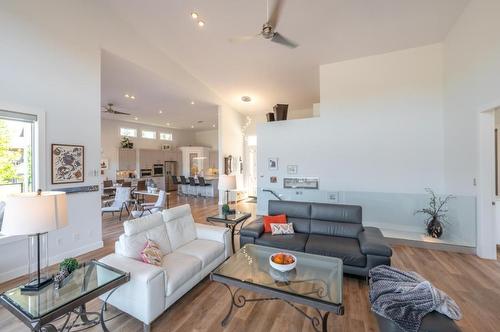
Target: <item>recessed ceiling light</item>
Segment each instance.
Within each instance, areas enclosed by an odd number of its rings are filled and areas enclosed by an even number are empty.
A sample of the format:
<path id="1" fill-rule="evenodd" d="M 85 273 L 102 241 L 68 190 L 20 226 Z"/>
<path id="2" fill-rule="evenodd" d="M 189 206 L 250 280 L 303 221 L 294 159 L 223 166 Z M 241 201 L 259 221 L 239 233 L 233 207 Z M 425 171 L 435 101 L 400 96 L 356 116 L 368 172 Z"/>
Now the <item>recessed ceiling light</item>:
<path id="1" fill-rule="evenodd" d="M 191 125 L 191 128 L 194 128 L 194 125 Z"/>
<path id="2" fill-rule="evenodd" d="M 243 102 L 251 102 L 251 97 L 249 96 L 242 96 L 241 99 Z"/>
<path id="3" fill-rule="evenodd" d="M 130 98 L 130 95 L 126 94 L 123 96 L 126 98 Z"/>
<path id="4" fill-rule="evenodd" d="M 134 117 L 134 120 L 138 121 L 136 120 L 140 119 L 138 117 Z"/>
<path id="5" fill-rule="evenodd" d="M 161 114 L 164 112 L 161 110 L 159 110 L 158 113 Z"/>
<path id="6" fill-rule="evenodd" d="M 170 126 L 170 123 L 168 122 L 165 124 L 168 126 Z"/>
<path id="7" fill-rule="evenodd" d="M 203 27 L 205 24 L 205 22 L 201 20 L 199 22 L 198 20 L 198 25 L 199 27 Z"/>
<path id="8" fill-rule="evenodd" d="M 194 105 L 196 103 L 193 101 L 191 101 L 191 105 Z"/>
<path id="9" fill-rule="evenodd" d="M 214 124 L 211 126 L 215 128 L 217 126 Z"/>
<path id="10" fill-rule="evenodd" d="M 196 12 L 192 12 L 191 15 L 192 19 L 197 19 L 198 18 L 198 14 Z"/>
<path id="11" fill-rule="evenodd" d="M 135 100 L 135 96 L 134 95 L 126 94 L 125 93 L 124 97 L 130 99 Z"/>

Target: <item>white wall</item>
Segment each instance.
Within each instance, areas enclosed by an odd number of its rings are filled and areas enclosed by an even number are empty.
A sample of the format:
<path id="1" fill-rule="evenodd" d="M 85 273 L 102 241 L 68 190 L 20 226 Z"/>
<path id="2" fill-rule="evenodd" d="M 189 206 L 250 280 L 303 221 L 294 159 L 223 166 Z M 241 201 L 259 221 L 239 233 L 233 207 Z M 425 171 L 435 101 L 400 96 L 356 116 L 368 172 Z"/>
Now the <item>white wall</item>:
<path id="1" fill-rule="evenodd" d="M 216 151 L 218 150 L 218 131 L 219 130 L 215 129 L 214 130 L 210 130 L 198 131 L 194 133 L 195 139 L 195 145 L 209 147 L 211 150 Z"/>
<path id="2" fill-rule="evenodd" d="M 121 138 L 120 133 L 120 128 L 124 127 L 137 129 L 138 137 L 129 139 L 134 143 L 134 149 L 160 149 L 162 145 L 168 144 L 175 148 L 180 146 L 197 145 L 196 132 L 188 130 L 179 130 L 162 127 L 153 126 L 121 121 L 102 119 L 101 125 L 102 131 L 101 137 L 102 157 L 109 160 L 109 169 L 105 173 L 103 178 L 115 179 L 118 168 L 118 152 L 120 145 Z M 141 130 L 149 130 L 157 132 L 157 140 L 145 139 L 141 137 Z M 164 141 L 159 139 L 159 132 L 172 133 L 173 137 L 173 141 Z"/>
<path id="3" fill-rule="evenodd" d="M 221 175 L 224 174 L 224 157 L 231 155 L 237 159 L 244 156 L 244 136 L 242 130 L 242 126 L 244 125 L 245 117 L 241 114 L 226 106 L 220 106 L 218 109 L 218 120 L 219 128 L 218 135 L 219 157 L 219 171 Z M 233 167 L 234 171 L 232 175 L 236 175 L 237 183 L 237 188 L 244 188 L 244 175 L 240 174 L 236 163 Z M 225 195 L 223 191 L 220 191 L 219 196 L 219 204 L 222 204 Z"/>
<path id="4" fill-rule="evenodd" d="M 80 144 L 85 146 L 85 183 L 68 186 L 93 185 L 98 183 L 98 178 L 93 171 L 97 170 L 100 156 L 100 52 L 95 41 L 86 34 L 77 33 L 87 10 L 76 2 L 61 15 L 47 14 L 48 9 L 31 2 L 29 8 L 17 1 L 2 1 L 0 13 L 0 102 L 20 105 L 46 112 L 46 171 L 43 175 L 46 185 L 43 189 L 55 189 L 69 185 L 50 185 L 50 143 Z M 50 244 L 49 249 L 53 261 L 62 259 L 66 256 L 73 256 L 102 246 L 100 211 L 100 194 L 95 192 L 68 195 L 69 225 L 64 229 L 49 233 Z M 4 253 L 0 259 L 0 281 L 26 273 L 27 255 L 27 244 L 25 239 L 12 242 L 3 240 L 0 244 L 0 251 Z M 19 110 L 13 106 L 12 111 Z"/>
<path id="5" fill-rule="evenodd" d="M 500 24 L 499 16 L 500 2 L 496 0 L 472 0 L 450 32 L 445 42 L 445 100 L 444 123 L 445 182 L 448 191 L 474 195 L 482 193 L 480 188 L 474 186 L 474 179 L 480 177 L 478 160 L 479 152 L 479 112 L 494 108 L 500 105 Z M 495 258 L 496 252 L 492 221 L 482 218 L 481 214 L 482 206 L 488 206 L 491 210 L 491 197 L 479 197 L 478 208 L 478 252 L 481 256 Z"/>
<path id="6" fill-rule="evenodd" d="M 320 66 L 321 117 L 257 125 L 258 141 L 258 188 L 281 188 L 287 165 L 298 165 L 299 176 L 320 177 L 320 190 L 402 193 L 422 193 L 426 187 L 433 187 L 438 193 L 443 190 L 443 75 L 443 61 L 442 44 L 428 46 Z M 269 171 L 266 164 L 269 157 L 279 157 L 279 171 Z M 268 178 L 273 175 L 278 177 L 278 184 L 271 184 Z"/>

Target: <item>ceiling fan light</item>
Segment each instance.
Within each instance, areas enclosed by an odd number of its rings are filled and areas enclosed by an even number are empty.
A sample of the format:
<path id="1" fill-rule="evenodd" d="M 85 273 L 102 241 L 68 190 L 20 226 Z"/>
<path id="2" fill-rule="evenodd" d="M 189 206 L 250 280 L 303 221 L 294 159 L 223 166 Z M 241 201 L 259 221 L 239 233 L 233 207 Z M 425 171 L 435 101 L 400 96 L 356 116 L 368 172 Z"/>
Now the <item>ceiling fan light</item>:
<path id="1" fill-rule="evenodd" d="M 196 12 L 192 12 L 191 14 L 191 18 L 193 19 L 197 19 L 198 18 L 198 14 Z"/>
<path id="2" fill-rule="evenodd" d="M 251 97 L 249 96 L 242 96 L 241 99 L 243 102 L 251 102 Z"/>
<path id="3" fill-rule="evenodd" d="M 200 27 L 204 27 L 205 26 L 205 22 L 201 20 L 198 21 L 198 26 Z"/>

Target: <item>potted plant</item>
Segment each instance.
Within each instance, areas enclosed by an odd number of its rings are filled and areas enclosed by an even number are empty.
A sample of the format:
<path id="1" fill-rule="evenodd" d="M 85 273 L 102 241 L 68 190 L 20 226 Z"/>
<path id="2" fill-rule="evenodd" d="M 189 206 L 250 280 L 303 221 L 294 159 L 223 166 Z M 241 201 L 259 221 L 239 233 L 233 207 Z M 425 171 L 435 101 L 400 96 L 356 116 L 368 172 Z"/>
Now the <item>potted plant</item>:
<path id="1" fill-rule="evenodd" d="M 59 266 L 60 270 L 59 271 L 54 277 L 54 282 L 56 289 L 60 288 L 72 277 L 72 273 L 81 266 L 75 258 L 66 258 L 61 262 Z"/>
<path id="2" fill-rule="evenodd" d="M 453 195 L 448 195 L 443 198 L 435 194 L 433 190 L 429 188 L 424 189 L 430 194 L 429 203 L 428 207 L 415 211 L 415 215 L 421 213 L 427 215 L 427 218 L 425 222 L 426 226 L 426 230 L 428 235 L 434 238 L 440 238 L 443 233 L 444 225 L 447 221 L 447 204 L 449 200 L 455 198 Z"/>

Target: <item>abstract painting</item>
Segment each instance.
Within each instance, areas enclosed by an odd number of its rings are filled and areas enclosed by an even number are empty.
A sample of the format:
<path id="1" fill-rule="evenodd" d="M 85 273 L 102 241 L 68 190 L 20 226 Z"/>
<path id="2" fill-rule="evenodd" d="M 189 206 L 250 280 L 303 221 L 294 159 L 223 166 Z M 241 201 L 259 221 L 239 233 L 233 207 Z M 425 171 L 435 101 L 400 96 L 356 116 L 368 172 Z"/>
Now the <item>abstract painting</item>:
<path id="1" fill-rule="evenodd" d="M 51 160 L 52 172 L 52 184 L 58 184 L 71 183 L 84 182 L 84 146 L 76 145 L 56 144 L 52 144 L 52 156 Z"/>

